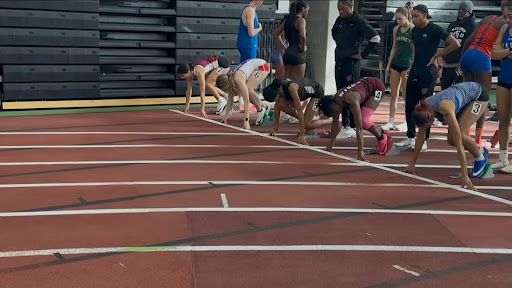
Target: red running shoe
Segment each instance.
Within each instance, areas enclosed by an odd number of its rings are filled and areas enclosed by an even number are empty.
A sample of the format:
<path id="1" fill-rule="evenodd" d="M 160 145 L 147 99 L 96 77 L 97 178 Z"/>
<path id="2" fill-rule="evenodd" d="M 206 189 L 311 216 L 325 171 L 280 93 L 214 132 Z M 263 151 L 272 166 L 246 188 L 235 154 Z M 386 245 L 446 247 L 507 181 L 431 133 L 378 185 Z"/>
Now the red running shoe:
<path id="1" fill-rule="evenodd" d="M 390 136 L 389 136 L 387 131 L 382 134 L 383 138 L 379 141 L 378 140 L 377 151 L 379 155 L 385 155 L 393 145 L 393 141 L 392 141 Z"/>

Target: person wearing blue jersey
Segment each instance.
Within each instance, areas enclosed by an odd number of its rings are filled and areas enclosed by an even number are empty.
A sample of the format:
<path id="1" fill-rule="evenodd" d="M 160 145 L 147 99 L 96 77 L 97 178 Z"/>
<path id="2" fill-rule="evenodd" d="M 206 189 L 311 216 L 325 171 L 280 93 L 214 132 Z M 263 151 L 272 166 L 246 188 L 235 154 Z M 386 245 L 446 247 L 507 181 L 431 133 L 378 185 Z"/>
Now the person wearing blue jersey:
<path id="1" fill-rule="evenodd" d="M 498 83 L 496 91 L 497 109 L 499 124 L 498 134 L 500 147 L 499 156 L 499 161 L 491 166 L 494 169 L 500 169 L 501 172 L 512 174 L 512 165 L 509 164 L 508 155 L 508 147 L 510 135 L 510 125 L 512 110 L 512 29 L 512 1 L 504 1 L 502 5 L 503 11 L 503 15 L 507 23 L 501 27 L 497 38 L 494 44 L 491 56 L 493 60 L 501 60 L 500 72 L 498 78 Z"/>
<path id="2" fill-rule="evenodd" d="M 465 133 L 483 114 L 486 110 L 489 97 L 487 90 L 480 84 L 476 82 L 463 82 L 451 86 L 448 88 L 439 92 L 432 96 L 422 100 L 415 108 L 412 114 L 412 119 L 415 125 L 419 127 L 414 152 L 409 165 L 405 170 L 405 172 L 414 174 L 415 165 L 426 137 L 427 128 L 429 128 L 434 121 L 435 117 L 442 121 L 448 125 L 448 133 L 447 137 L 448 143 L 456 148 L 461 167 L 462 175 L 462 187 L 475 190 L 470 178 L 475 178 L 480 177 L 483 173 L 488 160 L 488 150 L 484 147 L 478 146 L 474 140 Z M 464 149 L 474 156 L 475 159 L 472 172 L 468 176 L 466 157 Z"/>
<path id="3" fill-rule="evenodd" d="M 236 46 L 240 53 L 240 62 L 244 62 L 244 61 L 249 59 L 253 59 L 257 57 L 258 43 L 258 33 L 262 30 L 262 26 L 259 20 L 256 12 L 256 8 L 262 5 L 263 0 L 252 0 L 248 6 L 244 7 L 240 20 L 237 42 Z"/>

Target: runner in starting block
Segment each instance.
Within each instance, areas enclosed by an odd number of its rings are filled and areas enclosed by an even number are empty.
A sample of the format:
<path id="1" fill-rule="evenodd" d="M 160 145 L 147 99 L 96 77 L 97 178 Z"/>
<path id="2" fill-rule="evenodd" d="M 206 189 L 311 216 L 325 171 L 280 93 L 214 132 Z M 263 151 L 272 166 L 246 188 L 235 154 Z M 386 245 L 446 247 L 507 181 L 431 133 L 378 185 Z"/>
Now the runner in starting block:
<path id="1" fill-rule="evenodd" d="M 457 149 L 457 154 L 461 169 L 461 182 L 463 188 L 475 190 L 470 178 L 479 178 L 491 169 L 487 166 L 488 162 L 488 150 L 484 147 L 478 146 L 473 139 L 465 133 L 485 112 L 489 98 L 487 90 L 480 84 L 476 82 L 464 82 L 453 85 L 446 89 L 441 91 L 417 104 L 412 114 L 415 125 L 419 127 L 414 152 L 409 165 L 404 171 L 408 173 L 414 174 L 415 165 L 422 147 L 427 135 L 427 130 L 432 124 L 435 117 L 448 124 L 448 132 L 447 139 L 448 143 Z M 466 149 L 475 159 L 472 170 L 468 173 L 465 151 Z"/>
<path id="2" fill-rule="evenodd" d="M 336 95 L 323 97 L 319 102 L 319 108 L 325 116 L 333 118 L 331 126 L 330 139 L 330 143 L 326 149 L 332 152 L 336 137 L 340 131 L 339 117 L 343 108 L 348 106 L 354 117 L 354 123 L 356 127 L 356 134 L 358 149 L 358 159 L 362 161 L 367 161 L 365 157 L 363 138 L 363 129 L 372 133 L 378 139 L 378 145 L 375 149 L 379 155 L 385 155 L 393 145 L 389 135 L 384 131 L 376 126 L 371 119 L 374 112 L 378 107 L 385 92 L 385 86 L 379 78 L 373 77 L 366 77 L 354 84 L 339 90 Z"/>

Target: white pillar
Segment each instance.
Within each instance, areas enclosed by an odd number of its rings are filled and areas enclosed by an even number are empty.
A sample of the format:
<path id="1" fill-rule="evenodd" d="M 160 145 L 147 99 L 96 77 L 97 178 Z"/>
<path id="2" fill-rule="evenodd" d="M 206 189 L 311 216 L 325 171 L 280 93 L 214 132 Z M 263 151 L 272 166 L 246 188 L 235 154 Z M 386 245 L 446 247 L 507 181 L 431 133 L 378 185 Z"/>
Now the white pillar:
<path id="1" fill-rule="evenodd" d="M 335 94 L 337 90 L 334 75 L 335 69 L 334 50 L 336 46 L 331 34 L 331 30 L 339 14 L 337 8 L 337 1 L 329 0 L 331 1 L 308 1 L 310 8 L 307 20 L 307 70 L 306 77 L 316 80 L 323 86 L 326 94 Z"/>

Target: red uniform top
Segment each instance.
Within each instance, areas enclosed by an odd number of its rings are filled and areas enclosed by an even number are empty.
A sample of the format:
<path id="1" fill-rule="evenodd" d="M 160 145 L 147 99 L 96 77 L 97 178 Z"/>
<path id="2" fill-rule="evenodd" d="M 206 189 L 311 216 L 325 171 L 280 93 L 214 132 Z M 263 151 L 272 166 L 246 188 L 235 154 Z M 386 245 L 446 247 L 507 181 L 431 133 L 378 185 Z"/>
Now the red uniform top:
<path id="1" fill-rule="evenodd" d="M 498 36 L 499 32 L 494 26 L 494 22 L 503 17 L 494 15 L 487 23 L 480 26 L 477 30 L 475 36 L 470 44 L 469 49 L 475 49 L 485 53 L 490 59 L 492 50 L 493 45 L 496 40 Z"/>
<path id="2" fill-rule="evenodd" d="M 202 66 L 205 70 L 206 74 L 207 74 L 211 71 L 219 67 L 218 58 L 218 56 L 208 56 L 208 57 L 201 59 L 197 61 L 193 64 L 194 70 L 196 66 Z"/>
<path id="3" fill-rule="evenodd" d="M 379 78 L 373 77 L 366 77 L 353 84 L 348 86 L 344 88 L 339 90 L 336 94 L 336 96 L 340 97 L 341 102 L 345 104 L 344 97 L 345 93 L 349 91 L 358 92 L 361 96 L 361 100 L 360 104 L 364 103 L 369 97 L 374 97 L 375 99 L 379 98 L 378 101 L 384 94 L 386 89 L 384 84 Z"/>

